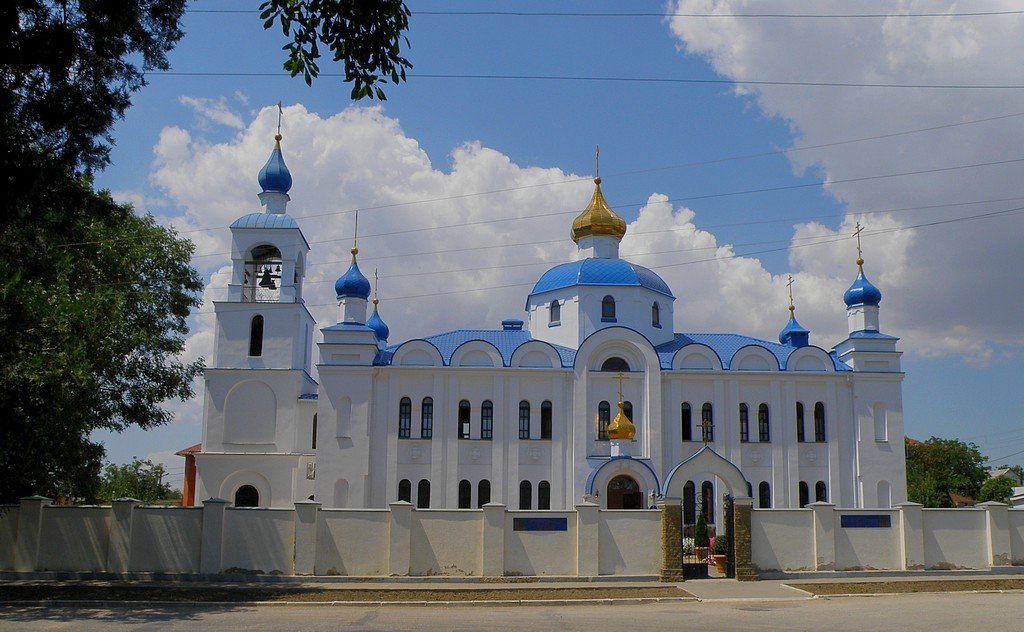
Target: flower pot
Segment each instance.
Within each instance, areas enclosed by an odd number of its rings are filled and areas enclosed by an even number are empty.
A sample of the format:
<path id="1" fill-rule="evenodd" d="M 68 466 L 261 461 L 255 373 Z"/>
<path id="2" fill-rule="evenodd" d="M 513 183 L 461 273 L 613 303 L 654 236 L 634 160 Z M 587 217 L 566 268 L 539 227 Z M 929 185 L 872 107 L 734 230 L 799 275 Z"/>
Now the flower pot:
<path id="1" fill-rule="evenodd" d="M 713 561 L 717 571 L 723 574 L 727 572 L 727 555 L 721 554 L 714 554 L 713 557 Z"/>
<path id="2" fill-rule="evenodd" d="M 709 558 L 710 547 L 695 547 L 695 554 L 700 562 L 704 562 Z"/>

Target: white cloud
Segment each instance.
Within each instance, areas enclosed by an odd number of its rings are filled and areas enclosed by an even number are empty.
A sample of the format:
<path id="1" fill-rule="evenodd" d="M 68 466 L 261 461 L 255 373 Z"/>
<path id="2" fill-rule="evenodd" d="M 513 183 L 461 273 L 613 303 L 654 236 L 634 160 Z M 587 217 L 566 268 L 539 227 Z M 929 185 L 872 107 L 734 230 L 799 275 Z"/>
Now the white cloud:
<path id="1" fill-rule="evenodd" d="M 825 189 L 849 208 L 839 233 L 849 235 L 856 219 L 866 225 L 865 254 L 867 275 L 884 291 L 882 326 L 904 338 L 904 349 L 930 355 L 962 354 L 976 364 L 992 358 L 992 344 L 1024 345 L 1019 319 L 1024 307 L 1019 278 L 1024 259 L 1019 237 L 1024 231 L 1024 215 L 1017 214 L 897 232 L 884 231 L 1023 206 L 1022 200 L 867 214 L 871 211 L 1010 198 L 1023 195 L 1020 163 L 852 183 L 841 180 L 1021 158 L 1024 135 L 1020 117 L 790 154 L 795 172 L 819 168 L 831 183 Z M 806 19 L 672 18 L 669 25 L 685 51 L 704 57 L 719 74 L 733 79 L 918 84 L 1024 84 L 1024 69 L 1018 61 L 1024 52 L 1024 17 L 1006 15 L 981 18 Z M 741 90 L 767 115 L 787 120 L 803 146 L 1024 112 L 1024 96 L 1017 91 L 800 87 L 763 85 Z M 789 258 L 794 268 L 824 280 L 850 268 L 848 247 L 793 249 Z M 886 12 L 900 13 L 953 11 L 961 3 L 912 1 L 865 5 L 832 0 L 815 3 L 814 13 Z M 674 12 L 738 14 L 764 12 L 761 4 L 752 0 L 680 1 L 668 7 Z M 814 224 L 795 227 L 794 245 L 805 237 L 834 235 L 836 231 Z M 772 13 L 806 13 L 806 2 L 774 2 Z M 1010 3 L 993 3 L 985 9 L 1018 8 Z"/>
<path id="2" fill-rule="evenodd" d="M 179 102 L 193 110 L 196 115 L 201 129 L 207 129 L 211 123 L 237 129 L 244 129 L 244 124 L 239 116 L 228 107 L 226 98 L 222 97 L 215 99 L 199 97 L 180 96 Z M 236 91 L 235 97 L 244 105 L 247 101 L 244 94 Z"/>

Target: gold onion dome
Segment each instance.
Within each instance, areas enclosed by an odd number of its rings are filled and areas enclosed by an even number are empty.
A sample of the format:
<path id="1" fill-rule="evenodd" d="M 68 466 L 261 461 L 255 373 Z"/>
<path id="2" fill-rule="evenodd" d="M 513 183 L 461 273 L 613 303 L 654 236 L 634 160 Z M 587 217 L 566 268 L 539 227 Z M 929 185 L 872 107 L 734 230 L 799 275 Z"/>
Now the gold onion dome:
<path id="1" fill-rule="evenodd" d="M 607 426 L 607 434 L 610 440 L 632 440 L 636 433 L 635 427 L 624 413 L 623 406 L 621 399 L 618 403 L 618 413 L 611 423 Z"/>
<path id="2" fill-rule="evenodd" d="M 621 241 L 626 231 L 626 223 L 608 205 L 603 196 L 600 185 L 602 179 L 598 177 L 594 179 L 595 191 L 587 208 L 573 220 L 571 234 L 573 241 L 577 243 L 582 239 L 595 236 L 609 236 Z"/>

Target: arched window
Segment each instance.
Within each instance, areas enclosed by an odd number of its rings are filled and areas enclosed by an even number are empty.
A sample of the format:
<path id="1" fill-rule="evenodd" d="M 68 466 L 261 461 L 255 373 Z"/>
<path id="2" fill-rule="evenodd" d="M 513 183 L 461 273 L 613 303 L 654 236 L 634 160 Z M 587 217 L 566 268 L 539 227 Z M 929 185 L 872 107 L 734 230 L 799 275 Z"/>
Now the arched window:
<path id="1" fill-rule="evenodd" d="M 553 300 L 549 306 L 549 325 L 556 325 L 560 323 L 560 311 L 561 305 L 557 300 Z"/>
<path id="2" fill-rule="evenodd" d="M 695 486 L 693 481 L 688 481 L 684 484 L 683 491 L 682 506 L 683 516 L 683 523 L 687 525 L 692 525 L 696 523 L 696 507 Z"/>
<path id="3" fill-rule="evenodd" d="M 460 400 L 458 408 L 458 439 L 468 439 L 470 436 L 470 420 L 471 410 L 470 403 L 466 400 Z"/>
<path id="4" fill-rule="evenodd" d="M 546 399 L 541 406 L 541 439 L 552 439 L 553 412 L 552 403 Z"/>
<path id="5" fill-rule="evenodd" d="M 256 357 L 262 356 L 262 352 L 264 332 L 264 317 L 261 315 L 256 315 L 252 317 L 250 329 L 249 356 Z"/>
<path id="6" fill-rule="evenodd" d="M 532 509 L 532 486 L 529 480 L 522 480 L 519 487 L 520 492 L 519 505 L 519 510 L 528 510 Z"/>
<path id="7" fill-rule="evenodd" d="M 482 508 L 486 504 L 490 503 L 491 499 L 489 480 L 484 479 L 478 482 L 478 508 Z"/>
<path id="8" fill-rule="evenodd" d="M 407 479 L 403 479 L 399 481 L 398 488 L 398 501 L 411 502 L 411 482 Z"/>
<path id="9" fill-rule="evenodd" d="M 606 401 L 600 401 L 598 408 L 598 441 L 605 441 L 609 440 L 607 430 L 611 420 L 610 413 L 610 404 Z"/>
<path id="10" fill-rule="evenodd" d="M 800 442 L 805 442 L 805 425 L 804 421 L 805 417 L 804 410 L 804 405 L 800 402 L 796 402 L 796 419 L 797 441 Z"/>
<path id="11" fill-rule="evenodd" d="M 771 508 L 771 497 L 769 482 L 763 481 L 759 485 L 758 491 L 759 507 L 762 508 Z"/>
<path id="12" fill-rule="evenodd" d="M 519 404 L 519 439 L 526 440 L 530 439 L 530 418 L 531 414 L 529 401 L 523 400 Z"/>
<path id="13" fill-rule="evenodd" d="M 458 508 L 463 509 L 467 509 L 471 508 L 471 498 L 472 488 L 471 483 L 467 480 L 460 480 L 458 487 Z"/>
<path id="14" fill-rule="evenodd" d="M 887 424 L 887 417 L 884 403 L 879 402 L 874 404 L 872 408 L 874 427 L 875 442 L 884 442 L 888 441 Z"/>
<path id="15" fill-rule="evenodd" d="M 714 436 L 713 410 L 711 402 L 705 402 L 702 407 L 701 415 L 702 417 L 702 440 L 706 442 L 714 442 Z"/>
<path id="16" fill-rule="evenodd" d="M 644 509 L 644 500 L 639 485 L 635 479 L 628 475 L 617 475 L 608 482 L 606 493 L 606 509 Z"/>
<path id="17" fill-rule="evenodd" d="M 825 481 L 818 481 L 815 486 L 815 502 L 828 502 L 827 497 L 827 489 Z"/>
<path id="18" fill-rule="evenodd" d="M 416 508 L 427 509 L 430 505 L 430 481 L 426 479 L 421 479 L 418 484 Z"/>
<path id="19" fill-rule="evenodd" d="M 815 439 L 816 442 L 826 442 L 825 425 L 825 408 L 823 402 L 816 402 L 814 409 L 814 417 Z"/>
<path id="20" fill-rule="evenodd" d="M 714 513 L 715 507 L 713 486 L 710 481 L 703 481 L 701 488 L 701 509 L 704 514 L 706 522 L 710 524 L 714 523 Z"/>
<path id="21" fill-rule="evenodd" d="M 629 401 L 623 401 L 623 410 L 624 414 L 629 421 L 633 423 L 633 404 Z"/>
<path id="22" fill-rule="evenodd" d="M 652 326 L 657 328 L 661 328 L 660 315 L 660 305 L 655 301 L 652 305 Z"/>
<path id="23" fill-rule="evenodd" d="M 314 413 L 312 421 L 312 428 L 311 449 L 316 449 L 317 445 L 317 437 L 318 417 L 318 413 Z"/>
<path id="24" fill-rule="evenodd" d="M 485 400 L 481 406 L 481 439 L 493 439 L 493 403 L 489 400 Z"/>
<path id="25" fill-rule="evenodd" d="M 630 366 L 626 360 L 617 356 L 611 356 L 602 363 L 601 370 L 603 372 L 630 372 Z"/>
<path id="26" fill-rule="evenodd" d="M 547 481 L 541 481 L 538 485 L 538 510 L 550 510 L 550 483 Z"/>
<path id="27" fill-rule="evenodd" d="M 249 260 L 245 262 L 242 302 L 277 302 L 281 301 L 282 269 L 282 260 L 280 250 L 272 245 L 265 244 L 254 247 L 248 256 Z"/>
<path id="28" fill-rule="evenodd" d="M 741 403 L 739 406 L 740 439 L 741 442 L 749 442 L 749 406 L 745 403 Z"/>
<path id="29" fill-rule="evenodd" d="M 611 295 L 607 295 L 602 299 L 601 310 L 601 320 L 605 322 L 614 322 L 616 318 L 616 307 L 615 300 Z"/>
<path id="30" fill-rule="evenodd" d="M 804 508 L 809 502 L 809 487 L 807 483 L 803 481 L 800 481 L 798 486 L 799 506 L 800 508 Z"/>
<path id="31" fill-rule="evenodd" d="M 407 397 L 403 397 L 400 401 L 399 412 L 399 438 L 409 438 L 411 429 L 411 399 Z"/>
<path id="32" fill-rule="evenodd" d="M 234 502 L 234 507 L 259 507 L 259 494 L 255 487 L 251 485 L 243 485 L 236 490 Z"/>
<path id="33" fill-rule="evenodd" d="M 430 397 L 426 397 L 422 400 L 421 407 L 421 438 L 426 439 L 432 438 L 433 418 L 433 399 Z"/>
<path id="34" fill-rule="evenodd" d="M 770 442 L 770 431 L 769 408 L 766 403 L 761 403 L 758 408 L 758 422 L 759 442 Z"/>
<path id="35" fill-rule="evenodd" d="M 692 441 L 692 412 L 691 405 L 687 402 L 683 402 L 681 405 L 681 437 L 682 441 Z"/>

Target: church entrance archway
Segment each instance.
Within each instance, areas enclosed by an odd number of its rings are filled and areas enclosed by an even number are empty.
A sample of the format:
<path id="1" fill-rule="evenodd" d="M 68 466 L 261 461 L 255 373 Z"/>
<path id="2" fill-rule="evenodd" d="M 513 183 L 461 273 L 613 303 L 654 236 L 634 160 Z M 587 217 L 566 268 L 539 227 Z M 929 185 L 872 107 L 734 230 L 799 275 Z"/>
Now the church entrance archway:
<path id="1" fill-rule="evenodd" d="M 636 480 L 629 476 L 625 475 L 618 475 L 610 480 L 607 487 L 607 509 L 643 509 L 643 497 L 639 485 Z"/>

